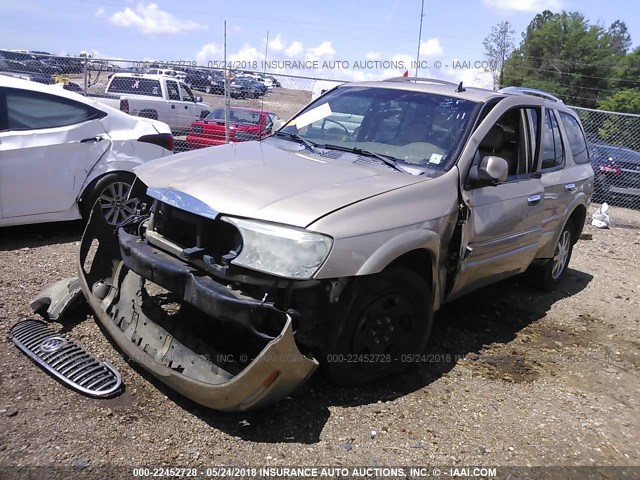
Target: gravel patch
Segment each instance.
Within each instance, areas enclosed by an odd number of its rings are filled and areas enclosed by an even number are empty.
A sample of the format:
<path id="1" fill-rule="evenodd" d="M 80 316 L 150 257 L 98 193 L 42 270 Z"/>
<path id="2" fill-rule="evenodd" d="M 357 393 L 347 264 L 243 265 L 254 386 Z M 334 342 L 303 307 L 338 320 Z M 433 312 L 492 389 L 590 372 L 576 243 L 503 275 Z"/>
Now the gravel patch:
<path id="1" fill-rule="evenodd" d="M 0 466 L 66 466 L 81 470 L 104 465 L 256 466 L 329 465 L 339 466 L 428 465 L 639 465 L 640 332 L 640 213 L 613 208 L 612 216 L 617 223 L 607 231 L 585 226 L 585 235 L 575 248 L 568 277 L 557 292 L 545 293 L 533 289 L 518 277 L 484 289 L 443 307 L 436 317 L 426 360 L 399 377 L 356 388 L 337 388 L 317 374 L 290 397 L 266 410 L 236 414 L 220 413 L 201 407 L 173 392 L 137 366 L 127 363 L 103 334 L 91 315 L 78 315 L 62 324 L 53 324 L 99 358 L 111 362 L 120 372 L 127 390 L 120 396 L 106 400 L 89 399 L 71 391 L 43 372 L 5 338 L 12 323 L 31 316 L 28 300 L 48 284 L 75 273 L 75 260 L 82 228 L 79 222 L 3 228 L 0 245 Z"/>

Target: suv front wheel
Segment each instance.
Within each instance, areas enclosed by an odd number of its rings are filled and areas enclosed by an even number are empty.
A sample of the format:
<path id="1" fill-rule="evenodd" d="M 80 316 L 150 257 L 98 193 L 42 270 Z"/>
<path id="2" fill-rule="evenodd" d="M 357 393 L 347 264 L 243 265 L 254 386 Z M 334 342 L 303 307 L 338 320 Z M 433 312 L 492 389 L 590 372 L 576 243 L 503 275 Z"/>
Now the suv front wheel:
<path id="1" fill-rule="evenodd" d="M 423 352 L 431 330 L 433 319 L 432 298 L 429 287 L 423 278 L 413 271 L 405 267 L 392 267 L 377 274 L 356 279 L 349 290 L 345 292 L 340 300 L 340 307 L 329 333 L 329 347 L 325 356 L 325 371 L 334 382 L 340 385 L 360 384 L 404 370 L 412 362 L 405 360 Z"/>

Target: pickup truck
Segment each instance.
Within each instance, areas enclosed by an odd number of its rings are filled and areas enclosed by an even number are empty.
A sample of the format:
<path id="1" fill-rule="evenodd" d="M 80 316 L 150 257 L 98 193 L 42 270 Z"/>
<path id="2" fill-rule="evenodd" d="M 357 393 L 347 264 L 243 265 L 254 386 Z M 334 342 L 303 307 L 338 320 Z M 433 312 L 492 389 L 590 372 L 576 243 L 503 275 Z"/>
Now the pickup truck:
<path id="1" fill-rule="evenodd" d="M 115 73 L 110 79 L 104 94 L 89 96 L 100 102 L 121 110 L 132 115 L 159 120 L 168 124 L 174 135 L 186 132 L 194 121 L 206 117 L 213 108 L 207 104 L 202 102 L 202 97 L 196 97 L 185 83 L 162 75 L 155 75 L 128 73 Z"/>

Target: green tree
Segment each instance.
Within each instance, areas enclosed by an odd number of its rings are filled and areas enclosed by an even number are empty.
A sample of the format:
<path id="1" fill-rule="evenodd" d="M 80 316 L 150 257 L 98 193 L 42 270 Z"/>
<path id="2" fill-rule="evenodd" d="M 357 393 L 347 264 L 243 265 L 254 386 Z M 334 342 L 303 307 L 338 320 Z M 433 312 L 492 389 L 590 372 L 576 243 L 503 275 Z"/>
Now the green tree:
<path id="1" fill-rule="evenodd" d="M 624 22 L 617 20 L 607 30 L 596 24 L 590 24 L 580 12 L 553 13 L 547 10 L 534 17 L 523 34 L 522 42 L 505 63 L 504 74 L 506 83 L 542 89 L 558 95 L 568 103 L 574 105 L 594 108 L 605 94 L 609 91 L 609 80 L 613 75 L 618 63 L 622 60 L 630 44 L 630 38 Z"/>
<path id="2" fill-rule="evenodd" d="M 598 131 L 599 137 L 604 141 L 608 143 L 622 145 L 635 150 L 640 150 L 640 118 L 637 114 L 640 114 L 640 88 L 622 90 L 602 100 L 598 105 L 600 109 L 609 111 L 635 114 L 637 116 L 626 115 L 622 114 L 618 115 L 607 115 L 600 125 Z"/>
<path id="3" fill-rule="evenodd" d="M 606 39 L 609 43 L 609 47 L 614 55 L 622 56 L 626 55 L 632 43 L 631 38 L 625 23 L 619 20 L 617 20 L 611 24 L 606 34 Z"/>
<path id="4" fill-rule="evenodd" d="M 506 60 L 515 49 L 514 37 L 515 31 L 509 21 L 503 21 L 497 25 L 493 26 L 489 35 L 486 36 L 483 41 L 483 46 L 485 50 L 485 55 L 489 62 L 489 70 L 492 76 L 494 90 L 503 85 L 504 77 L 504 65 Z"/>
<path id="5" fill-rule="evenodd" d="M 621 58 L 613 74 L 614 78 L 611 83 L 612 88 L 616 90 L 634 88 L 640 88 L 640 46 L 634 50 Z"/>

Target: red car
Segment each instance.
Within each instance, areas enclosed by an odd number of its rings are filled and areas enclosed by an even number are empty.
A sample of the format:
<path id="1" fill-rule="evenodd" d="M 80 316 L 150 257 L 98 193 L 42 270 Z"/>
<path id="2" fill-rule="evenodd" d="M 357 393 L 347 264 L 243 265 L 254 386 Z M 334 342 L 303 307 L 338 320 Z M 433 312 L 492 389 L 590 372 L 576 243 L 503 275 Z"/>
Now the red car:
<path id="1" fill-rule="evenodd" d="M 231 107 L 228 112 L 229 130 L 229 142 L 239 142 L 262 139 L 271 134 L 274 123 L 279 117 L 275 113 L 256 109 Z M 196 121 L 192 124 L 186 140 L 189 150 L 206 147 L 220 145 L 225 143 L 225 110 L 221 108 L 214 110 L 204 119 Z"/>

